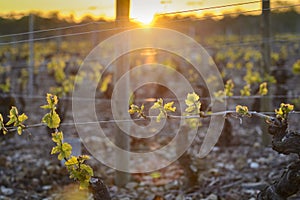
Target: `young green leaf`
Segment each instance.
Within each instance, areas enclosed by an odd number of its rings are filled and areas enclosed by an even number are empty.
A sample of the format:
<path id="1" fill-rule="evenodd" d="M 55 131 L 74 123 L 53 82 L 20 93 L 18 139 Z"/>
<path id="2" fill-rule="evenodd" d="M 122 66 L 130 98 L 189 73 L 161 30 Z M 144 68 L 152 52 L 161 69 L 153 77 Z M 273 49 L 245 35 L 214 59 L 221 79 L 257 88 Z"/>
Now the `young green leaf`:
<path id="1" fill-rule="evenodd" d="M 174 102 L 172 102 L 166 103 L 164 106 L 163 99 L 162 100 L 161 98 L 157 100 L 150 109 L 155 109 L 159 110 L 159 113 L 156 119 L 157 122 L 160 122 L 163 118 L 167 117 L 169 111 L 170 112 L 175 112 L 176 108 L 177 107 L 173 107 Z"/>
<path id="2" fill-rule="evenodd" d="M 47 104 L 48 105 L 39 106 L 43 109 L 51 109 L 51 106 Z"/>
<path id="3" fill-rule="evenodd" d="M 110 83 L 112 82 L 112 75 L 108 74 L 110 75 L 105 76 L 101 85 L 100 90 L 102 92 L 106 92 Z"/>
<path id="4" fill-rule="evenodd" d="M 2 131 L 4 135 L 7 134 L 8 131 L 5 126 L 4 123 L 2 114 L 0 112 L 0 132 L 2 129 Z"/>
<path id="5" fill-rule="evenodd" d="M 23 130 L 21 126 L 19 126 L 18 125 L 17 130 L 18 135 L 21 135 Z"/>
<path id="6" fill-rule="evenodd" d="M 187 106 L 191 106 L 194 105 L 195 102 L 198 102 L 200 97 L 194 92 L 192 93 L 188 93 L 187 97 L 185 101 L 185 102 Z"/>
<path id="7" fill-rule="evenodd" d="M 300 59 L 298 59 L 293 65 L 292 72 L 296 75 L 300 75 Z"/>
<path id="8" fill-rule="evenodd" d="M 70 156 L 72 157 L 66 161 L 65 164 L 67 166 L 74 165 L 78 165 L 79 161 L 78 163 L 78 158 L 74 156 Z"/>
<path id="9" fill-rule="evenodd" d="M 71 156 L 72 150 L 72 146 L 68 143 L 63 143 L 62 146 L 61 153 L 64 159 L 65 158 L 69 158 Z"/>
<path id="10" fill-rule="evenodd" d="M 89 176 L 93 176 L 94 175 L 93 170 L 90 166 L 85 164 L 81 164 L 80 166 L 81 170 L 85 171 Z"/>
<path id="11" fill-rule="evenodd" d="M 156 120 L 156 122 L 160 122 L 161 120 L 162 119 L 166 117 L 164 113 L 165 112 L 160 112 L 157 117 Z"/>
<path id="12" fill-rule="evenodd" d="M 128 109 L 129 114 L 133 114 L 137 113 L 139 118 L 140 117 L 146 118 L 146 115 L 144 113 L 144 105 L 143 103 L 141 107 L 140 107 L 134 104 L 131 104 L 130 107 L 129 111 Z"/>
<path id="13" fill-rule="evenodd" d="M 163 98 L 162 100 L 161 98 L 157 100 L 150 109 L 158 109 L 162 108 L 163 102 Z"/>
<path id="14" fill-rule="evenodd" d="M 251 89 L 250 84 L 248 84 L 244 86 L 242 90 L 240 90 L 241 97 L 242 96 L 250 96 L 251 94 Z"/>
<path id="15" fill-rule="evenodd" d="M 12 106 L 11 111 L 10 109 L 10 113 L 8 117 L 9 117 L 9 121 L 5 124 L 8 125 L 14 124 L 12 125 L 17 128 L 17 132 L 20 136 L 21 135 L 23 130 L 25 127 L 26 126 L 22 123 L 27 119 L 29 118 L 24 114 L 24 113 L 20 115 L 19 116 L 18 111 L 16 107 Z"/>
<path id="16" fill-rule="evenodd" d="M 43 106 L 41 106 L 41 108 L 48 109 L 51 111 L 43 116 L 45 117 L 42 118 L 42 123 L 44 123 L 50 128 L 58 128 L 61 120 L 59 116 L 55 110 L 56 110 L 56 106 L 58 102 L 58 99 L 56 95 L 53 95 L 48 93 L 46 99 L 48 104 Z"/>
<path id="17" fill-rule="evenodd" d="M 74 156 L 72 156 L 67 162 L 66 160 L 65 164 L 70 174 L 70 178 L 72 178 L 80 182 L 80 189 L 85 189 L 89 186 L 89 182 L 91 178 L 94 174 L 93 169 L 88 165 L 84 164 L 84 161 L 88 159 L 90 157 L 85 155 L 84 155 L 76 157 Z"/>
<path id="18" fill-rule="evenodd" d="M 168 102 L 170 103 L 166 103 L 164 106 L 164 110 L 167 112 L 175 112 L 176 111 L 176 107 L 173 106 L 174 102 Z"/>
<path id="19" fill-rule="evenodd" d="M 225 95 L 228 96 L 233 96 L 234 83 L 233 82 L 230 78 L 226 83 L 225 86 Z"/>
<path id="20" fill-rule="evenodd" d="M 78 156 L 78 159 L 80 163 L 86 162 L 85 161 L 90 159 L 90 156 L 86 155 L 82 155 Z"/>
<path id="21" fill-rule="evenodd" d="M 130 108 L 128 111 L 130 115 L 131 114 L 138 113 L 139 109 L 140 108 L 136 105 L 132 104 L 131 103 Z"/>
<path id="22" fill-rule="evenodd" d="M 60 153 L 61 149 L 60 150 L 60 146 L 56 146 L 54 147 L 53 147 L 51 151 L 51 155 L 55 154 Z"/>
<path id="23" fill-rule="evenodd" d="M 157 179 L 161 177 L 162 176 L 160 172 L 153 172 L 149 175 L 154 179 Z"/>
<path id="24" fill-rule="evenodd" d="M 140 109 L 140 113 L 142 113 L 143 114 L 145 106 L 143 105 L 145 104 L 142 104 Z"/>
<path id="25" fill-rule="evenodd" d="M 268 91 L 267 84 L 267 82 L 262 82 L 264 83 L 261 83 L 259 87 L 259 91 L 258 94 L 262 96 L 267 95 Z"/>
<path id="26" fill-rule="evenodd" d="M 194 93 L 188 93 L 187 97 L 185 101 L 187 107 L 185 110 L 185 115 L 199 115 L 200 113 L 201 105 L 200 98 L 197 94 L 193 92 Z M 197 118 L 190 118 L 185 120 L 186 124 L 191 128 L 198 128 L 201 124 L 200 120 Z"/>
<path id="27" fill-rule="evenodd" d="M 249 112 L 248 107 L 246 106 L 237 105 L 236 107 L 236 111 L 239 115 L 243 116 L 247 116 L 250 117 L 251 116 Z"/>
<path id="28" fill-rule="evenodd" d="M 52 108 L 57 105 L 58 101 L 58 97 L 55 95 L 54 95 L 47 93 L 47 97 L 46 98 L 48 105 Z"/>
<path id="29" fill-rule="evenodd" d="M 42 122 L 46 124 L 49 128 L 58 128 L 60 124 L 60 118 L 58 114 L 57 115 L 56 111 L 52 111 L 52 112 L 45 114 L 46 115 L 42 118 Z"/>
<path id="30" fill-rule="evenodd" d="M 25 115 L 24 113 L 18 116 L 18 121 L 21 123 L 28 119 L 27 115 Z"/>
<path id="31" fill-rule="evenodd" d="M 277 118 L 284 122 L 286 121 L 289 111 L 290 112 L 294 110 L 294 105 L 282 103 L 281 104 L 279 109 L 275 109 L 276 117 Z"/>
<path id="32" fill-rule="evenodd" d="M 61 132 L 54 132 L 56 133 L 52 133 L 52 141 L 56 143 L 57 144 L 61 144 L 63 140 L 63 133 Z"/>
<path id="33" fill-rule="evenodd" d="M 11 107 L 10 112 L 8 118 L 9 116 L 9 121 L 5 124 L 8 125 L 14 124 L 14 126 L 16 126 L 15 123 L 17 122 L 18 118 L 18 111 L 16 107 L 12 106 L 12 109 Z"/>
<path id="34" fill-rule="evenodd" d="M 200 113 L 201 103 L 199 100 L 200 97 L 195 93 L 194 92 L 192 93 L 188 93 L 187 97 L 185 101 L 185 102 L 188 107 L 184 110 L 189 114 L 198 114 Z"/>

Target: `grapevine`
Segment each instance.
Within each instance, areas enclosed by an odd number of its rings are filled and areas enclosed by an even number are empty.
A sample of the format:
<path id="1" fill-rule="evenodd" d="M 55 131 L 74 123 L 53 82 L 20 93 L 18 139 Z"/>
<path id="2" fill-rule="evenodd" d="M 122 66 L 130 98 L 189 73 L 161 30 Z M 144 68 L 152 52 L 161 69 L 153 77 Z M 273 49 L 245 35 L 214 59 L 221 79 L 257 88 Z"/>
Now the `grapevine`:
<path id="1" fill-rule="evenodd" d="M 63 132 L 58 130 L 61 121 L 59 116 L 56 111 L 56 107 L 58 103 L 58 97 L 55 95 L 47 94 L 46 101 L 47 99 L 47 104 L 40 107 L 43 109 L 49 110 L 49 112 L 45 114 L 41 121 L 46 126 L 54 131 L 52 134 L 52 140 L 56 145 L 51 149 L 51 154 L 58 154 L 58 160 L 65 160 L 64 164 L 67 169 L 69 173 L 71 178 L 80 183 L 80 189 L 88 189 L 90 181 L 93 175 L 94 175 L 93 170 L 89 165 L 85 164 L 86 159 L 87 160 L 91 158 L 87 155 L 73 156 L 72 153 L 72 146 L 68 143 L 64 141 Z M 13 106 L 10 110 L 9 119 L 7 123 L 4 122 L 2 114 L 0 114 L 0 130 L 4 135 L 15 130 L 20 136 L 27 127 L 24 123 L 28 118 L 26 114 L 19 114 L 17 108 Z M 10 125 L 14 125 L 11 127 L 6 127 Z"/>

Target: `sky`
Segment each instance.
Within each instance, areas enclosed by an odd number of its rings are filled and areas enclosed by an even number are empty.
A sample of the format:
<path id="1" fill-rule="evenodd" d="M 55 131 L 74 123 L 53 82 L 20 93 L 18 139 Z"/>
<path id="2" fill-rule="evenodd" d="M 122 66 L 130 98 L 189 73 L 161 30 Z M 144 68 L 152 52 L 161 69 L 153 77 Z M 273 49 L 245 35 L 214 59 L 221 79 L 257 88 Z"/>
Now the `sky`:
<path id="1" fill-rule="evenodd" d="M 5 14 L 13 12 L 16 13 L 34 11 L 44 12 L 55 11 L 59 11 L 63 15 L 68 16 L 72 13 L 77 20 L 82 16 L 87 14 L 99 17 L 114 19 L 115 15 L 115 0 L 0 0 L 0 13 Z M 131 0 L 130 17 L 138 21 L 141 21 L 146 23 L 151 21 L 155 13 L 162 13 L 178 11 L 223 5 L 253 1 L 255 0 Z M 221 9 L 214 9 L 210 10 L 211 13 L 218 14 L 225 12 L 233 12 L 237 10 L 253 10 L 260 9 L 261 5 L 260 2 L 246 5 L 229 7 Z M 300 3 L 300 0 L 284 0 L 292 4 Z M 204 13 L 198 12 L 199 16 Z"/>

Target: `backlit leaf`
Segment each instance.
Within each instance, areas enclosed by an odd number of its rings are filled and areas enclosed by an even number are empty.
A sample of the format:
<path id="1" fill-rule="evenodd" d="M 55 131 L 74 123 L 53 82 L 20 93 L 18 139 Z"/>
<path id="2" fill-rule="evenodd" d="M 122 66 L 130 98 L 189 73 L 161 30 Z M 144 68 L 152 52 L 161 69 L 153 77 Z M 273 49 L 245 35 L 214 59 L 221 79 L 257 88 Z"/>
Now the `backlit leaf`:
<path id="1" fill-rule="evenodd" d="M 159 172 L 153 172 L 149 175 L 154 179 L 157 179 L 161 177 L 161 173 Z"/>
<path id="2" fill-rule="evenodd" d="M 47 97 L 46 98 L 48 105 L 50 105 L 52 107 L 56 105 L 57 105 L 58 101 L 58 99 L 56 95 L 51 94 L 47 93 Z"/>
<path id="3" fill-rule="evenodd" d="M 145 107 L 144 108 L 144 104 L 143 103 L 140 109 L 141 112 L 143 112 Z"/>
<path id="4" fill-rule="evenodd" d="M 192 106 L 194 103 L 195 102 L 199 101 L 199 96 L 194 92 L 192 93 L 188 93 L 187 97 L 185 101 L 186 105 L 188 106 Z"/>
<path id="5" fill-rule="evenodd" d="M 185 112 L 189 113 L 193 112 L 195 108 L 193 107 L 195 106 L 190 106 L 186 108 L 185 111 Z"/>
<path id="6" fill-rule="evenodd" d="M 79 162 L 84 162 L 85 160 L 89 160 L 90 158 L 90 156 L 86 155 L 81 155 L 77 158 L 81 161 Z"/>
<path id="7" fill-rule="evenodd" d="M 164 106 L 164 110 L 166 111 L 175 112 L 176 111 L 176 107 L 173 107 L 174 102 L 168 102 L 170 103 L 166 103 Z"/>
<path id="8" fill-rule="evenodd" d="M 67 166 L 73 165 L 77 165 L 78 164 L 78 160 L 77 157 L 73 156 L 71 156 L 71 158 L 66 161 L 65 164 Z"/>
<path id="9" fill-rule="evenodd" d="M 18 113 L 18 111 L 16 107 L 12 106 L 11 110 L 10 108 L 10 113 L 8 117 L 9 117 L 9 121 L 5 124 L 8 125 L 15 124 L 17 122 L 18 118 L 17 119 Z"/>
<path id="10" fill-rule="evenodd" d="M 106 92 L 110 83 L 112 82 L 112 75 L 110 74 L 106 76 L 105 76 L 101 85 L 100 90 L 102 92 Z"/>
<path id="11" fill-rule="evenodd" d="M 199 100 L 200 97 L 195 93 L 193 92 L 188 94 L 186 99 L 185 102 L 188 107 L 185 109 L 185 113 L 186 112 L 190 114 L 198 114 L 200 113 L 201 103 Z"/>
<path id="12" fill-rule="evenodd" d="M 251 95 L 251 91 L 250 84 L 248 84 L 244 86 L 242 90 L 240 90 L 240 92 L 241 96 L 250 96 Z"/>
<path id="13" fill-rule="evenodd" d="M 259 93 L 258 91 L 259 95 L 265 96 L 263 95 L 267 95 L 268 91 L 267 84 L 267 82 L 264 82 L 260 84 L 259 89 Z"/>
<path id="14" fill-rule="evenodd" d="M 59 153 L 58 158 L 58 160 L 63 160 L 65 158 L 63 153 Z"/>
<path id="15" fill-rule="evenodd" d="M 17 128 L 17 132 L 20 136 L 22 134 L 23 128 L 20 126 L 18 126 Z"/>
<path id="16" fill-rule="evenodd" d="M 85 164 L 81 164 L 80 166 L 82 170 L 85 170 L 89 176 L 93 176 L 94 174 L 93 175 L 93 170 L 90 166 Z"/>
<path id="17" fill-rule="evenodd" d="M 161 99 L 159 99 L 155 102 L 151 108 L 152 109 L 157 109 L 162 108 L 163 103 L 163 99 L 159 98 Z"/>
<path id="18" fill-rule="evenodd" d="M 39 107 L 42 107 L 40 108 L 47 109 L 51 109 L 51 106 L 49 105 L 44 105 Z"/>
<path id="19" fill-rule="evenodd" d="M 68 143 L 63 143 L 62 145 L 62 149 L 61 153 L 64 154 L 64 158 L 69 158 L 72 152 L 72 146 Z"/>
<path id="20" fill-rule="evenodd" d="M 60 118 L 58 114 L 57 115 L 56 111 L 51 112 L 46 114 L 45 115 L 42 119 L 42 122 L 46 124 L 49 128 L 58 128 L 60 123 Z"/>
<path id="21" fill-rule="evenodd" d="M 245 106 L 237 105 L 236 108 L 236 112 L 241 115 L 244 116 L 250 116 L 249 111 L 247 106 Z"/>
<path id="22" fill-rule="evenodd" d="M 133 104 L 131 104 L 130 107 L 129 111 L 128 109 L 129 114 L 133 114 L 138 112 L 139 111 L 139 107 L 137 105 Z"/>
<path id="23" fill-rule="evenodd" d="M 27 115 L 25 115 L 24 113 L 18 116 L 19 123 L 20 121 L 21 123 L 28 119 Z"/>
<path id="24" fill-rule="evenodd" d="M 56 146 L 52 148 L 51 153 L 51 154 L 55 154 L 60 153 L 61 150 L 60 150 L 59 146 Z"/>
<path id="25" fill-rule="evenodd" d="M 162 121 L 160 120 L 166 117 L 165 116 L 164 112 L 161 111 L 157 117 L 156 120 L 158 122 Z"/>
<path id="26" fill-rule="evenodd" d="M 287 119 L 288 113 L 294 110 L 294 105 L 290 104 L 281 103 L 280 107 L 279 109 L 275 109 L 276 117 L 277 118 L 281 120 L 281 121 L 285 121 Z"/>
<path id="27" fill-rule="evenodd" d="M 2 129 L 2 131 L 4 135 L 7 134 L 8 131 L 7 130 L 4 124 L 3 117 L 1 113 L 0 114 L 0 132 Z"/>
<path id="28" fill-rule="evenodd" d="M 63 140 L 63 133 L 61 132 L 54 132 L 56 133 L 52 133 L 52 141 L 58 144 L 61 144 Z"/>
<path id="29" fill-rule="evenodd" d="M 234 83 L 233 82 L 230 78 L 226 83 L 225 86 L 225 95 L 228 96 L 233 96 Z"/>

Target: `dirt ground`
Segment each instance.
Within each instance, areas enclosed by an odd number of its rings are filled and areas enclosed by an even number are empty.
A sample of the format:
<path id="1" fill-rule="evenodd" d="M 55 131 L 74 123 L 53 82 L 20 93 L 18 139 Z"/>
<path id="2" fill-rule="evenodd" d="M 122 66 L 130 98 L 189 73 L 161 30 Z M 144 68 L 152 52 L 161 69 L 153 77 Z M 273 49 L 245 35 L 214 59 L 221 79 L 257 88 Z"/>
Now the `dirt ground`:
<path id="1" fill-rule="evenodd" d="M 196 138 L 188 153 L 191 157 L 188 164 L 193 174 L 189 177 L 194 177 L 196 181 L 189 185 L 188 176 L 184 170 L 188 166 L 184 166 L 177 161 L 171 165 L 154 173 L 132 174 L 130 182 L 126 186 L 119 188 L 114 185 L 114 170 L 105 166 L 95 159 L 89 161 L 95 171 L 95 175 L 101 177 L 108 186 L 112 199 L 144 199 L 155 200 L 162 199 L 169 200 L 194 199 L 217 200 L 226 200 L 255 199 L 259 191 L 279 178 L 291 161 L 298 158 L 293 155 L 280 155 L 269 147 L 261 146 L 261 133 L 259 122 L 252 123 L 246 120 L 240 125 L 238 119 L 229 119 L 233 126 L 232 135 L 228 145 L 216 146 L 205 159 L 200 159 L 193 156 L 193 151 L 199 147 L 201 137 Z M 78 191 L 78 185 L 68 178 L 68 174 L 54 155 L 49 155 L 53 144 L 44 126 L 39 128 L 30 129 L 21 136 L 13 134 L 0 137 L 0 199 L 6 200 L 13 199 L 92 199 L 92 195 L 85 191 Z M 290 198 L 291 199 L 300 199 L 300 193 Z M 144 165 L 151 165 L 150 161 Z M 83 153 L 87 153 L 83 148 Z"/>

